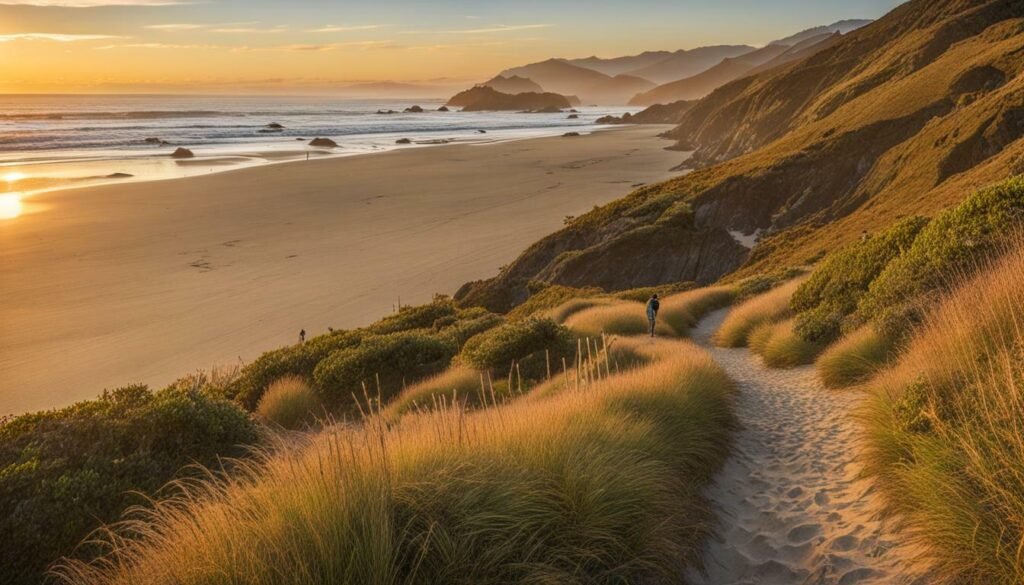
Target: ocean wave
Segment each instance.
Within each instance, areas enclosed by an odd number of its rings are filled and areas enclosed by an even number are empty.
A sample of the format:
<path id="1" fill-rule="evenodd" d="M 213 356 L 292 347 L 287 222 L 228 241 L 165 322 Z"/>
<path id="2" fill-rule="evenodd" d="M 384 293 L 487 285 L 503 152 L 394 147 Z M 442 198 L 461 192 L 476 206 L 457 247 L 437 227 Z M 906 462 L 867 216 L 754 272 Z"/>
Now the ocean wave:
<path id="1" fill-rule="evenodd" d="M 205 110 L 191 110 L 187 111 L 140 111 L 118 112 L 95 111 L 67 112 L 27 113 L 0 114 L 0 120 L 21 121 L 37 120 L 42 121 L 75 120 L 131 120 L 187 118 L 206 117 L 247 117 L 246 113 Z"/>

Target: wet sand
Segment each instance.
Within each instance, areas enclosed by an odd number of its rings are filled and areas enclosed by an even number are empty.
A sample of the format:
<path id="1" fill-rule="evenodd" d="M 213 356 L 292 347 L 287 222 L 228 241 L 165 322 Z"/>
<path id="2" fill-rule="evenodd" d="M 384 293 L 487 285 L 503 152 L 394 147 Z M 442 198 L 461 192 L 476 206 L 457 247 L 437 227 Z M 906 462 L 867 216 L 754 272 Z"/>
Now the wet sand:
<path id="1" fill-rule="evenodd" d="M 491 276 L 533 242 L 561 227 L 565 215 L 576 215 L 628 193 L 634 185 L 669 178 L 682 155 L 662 150 L 668 143 L 655 137 L 664 127 L 623 127 L 578 138 L 544 138 L 484 145 L 453 145 L 344 158 L 284 163 L 183 179 L 93 187 L 39 194 L 26 200 L 26 215 L 0 224 L 0 415 L 60 406 L 98 395 L 104 389 L 139 382 L 158 387 L 194 370 L 251 359 L 262 352 L 295 341 L 302 327 L 312 336 L 327 329 L 363 326 L 391 312 L 396 304 L 424 303 L 435 293 L 451 293 L 464 282 Z"/>

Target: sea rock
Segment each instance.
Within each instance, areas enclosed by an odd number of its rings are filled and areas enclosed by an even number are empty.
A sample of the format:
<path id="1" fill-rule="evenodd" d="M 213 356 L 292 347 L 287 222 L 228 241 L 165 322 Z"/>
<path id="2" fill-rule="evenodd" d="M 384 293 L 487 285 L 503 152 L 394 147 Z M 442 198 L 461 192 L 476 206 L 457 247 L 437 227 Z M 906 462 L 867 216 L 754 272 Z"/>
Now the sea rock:
<path id="1" fill-rule="evenodd" d="M 395 114 L 399 113 L 397 111 L 388 109 L 388 110 L 379 109 L 376 113 L 380 115 L 386 115 Z"/>
<path id="2" fill-rule="evenodd" d="M 265 128 L 269 129 L 282 130 L 286 127 L 278 123 L 274 122 L 266 125 Z"/>
<path id="3" fill-rule="evenodd" d="M 578 113 L 578 110 L 577 110 L 573 108 L 573 109 L 568 110 L 569 113 Z"/>
<path id="4" fill-rule="evenodd" d="M 131 178 L 135 175 L 127 173 L 120 172 L 116 172 L 106 176 L 106 178 L 112 179 Z"/>
<path id="5" fill-rule="evenodd" d="M 560 113 L 563 111 L 559 107 L 553 106 L 548 106 L 538 109 L 532 110 L 528 113 L 537 113 L 541 114 L 552 113 Z"/>
<path id="6" fill-rule="evenodd" d="M 423 108 L 417 105 L 414 105 L 404 110 L 405 113 L 422 113 L 424 112 Z"/>
<path id="7" fill-rule="evenodd" d="M 331 148 L 339 146 L 336 142 L 331 139 L 327 138 L 317 137 L 310 141 L 309 144 L 310 146 L 319 147 L 327 147 Z"/>
<path id="8" fill-rule="evenodd" d="M 178 147 L 171 155 L 172 158 L 179 159 L 187 159 L 192 158 L 196 155 L 189 149 L 181 147 Z"/>
<path id="9" fill-rule="evenodd" d="M 571 114 L 566 118 L 569 119 L 578 119 L 578 115 L 576 114 Z"/>
<path id="10" fill-rule="evenodd" d="M 582 135 L 578 132 L 568 132 L 564 134 L 563 133 L 563 137 L 578 137 Z"/>
<path id="11" fill-rule="evenodd" d="M 446 106 L 442 106 L 436 111 L 441 112 L 448 112 L 450 111 L 448 107 Z"/>
<path id="12" fill-rule="evenodd" d="M 487 132 L 488 131 L 481 129 L 479 129 L 475 132 L 481 134 L 486 134 Z"/>
<path id="13" fill-rule="evenodd" d="M 408 138 L 401 138 L 396 141 L 396 144 L 410 144 L 413 142 Z"/>
<path id="14" fill-rule="evenodd" d="M 148 137 L 143 140 L 147 144 L 155 144 L 157 145 L 162 144 L 165 142 L 163 140 L 157 137 Z"/>
<path id="15" fill-rule="evenodd" d="M 447 105 L 451 107 L 462 107 L 464 112 L 477 111 L 527 111 L 551 109 L 558 113 L 563 108 L 572 107 L 566 97 L 553 93 L 522 93 L 513 95 L 501 93 L 487 86 L 478 86 L 471 89 L 458 93 L 450 99 Z"/>

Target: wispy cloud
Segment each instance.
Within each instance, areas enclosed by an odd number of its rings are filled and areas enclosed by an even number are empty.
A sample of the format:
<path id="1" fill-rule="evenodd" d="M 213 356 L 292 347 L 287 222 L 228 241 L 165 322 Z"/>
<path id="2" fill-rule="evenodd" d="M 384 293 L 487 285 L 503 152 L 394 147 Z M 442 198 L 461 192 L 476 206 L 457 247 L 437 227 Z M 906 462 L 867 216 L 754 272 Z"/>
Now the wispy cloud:
<path id="1" fill-rule="evenodd" d="M 123 37 L 108 35 L 84 34 L 33 33 L 17 33 L 13 34 L 0 35 L 0 43 L 15 41 L 40 41 L 63 42 L 69 42 L 99 40 L 121 38 Z"/>
<path id="2" fill-rule="evenodd" d="M 209 25 L 200 24 L 178 23 L 174 23 L 170 24 L 165 24 L 147 25 L 142 28 L 164 31 L 172 31 L 193 30 L 202 29 L 208 27 Z"/>
<path id="3" fill-rule="evenodd" d="M 288 27 L 285 25 L 280 25 L 275 27 L 269 28 L 245 27 L 226 27 L 209 29 L 213 32 L 229 34 L 274 34 L 286 32 Z"/>
<path id="4" fill-rule="evenodd" d="M 386 25 L 372 24 L 370 25 L 353 25 L 349 26 L 335 25 L 328 25 L 319 28 L 306 30 L 306 32 L 313 33 L 327 33 L 344 32 L 370 30 L 380 29 Z"/>
<path id="5" fill-rule="evenodd" d="M 0 6 L 24 5 L 31 6 L 56 7 L 85 8 L 107 6 L 167 6 L 185 4 L 190 4 L 190 1 L 174 0 L 0 0 Z"/>
<path id="6" fill-rule="evenodd" d="M 356 41 L 332 43 L 314 44 L 300 44 L 284 45 L 262 48 L 256 48 L 251 50 L 271 50 L 315 52 L 345 49 L 359 49 L 363 50 L 376 49 L 390 49 L 401 48 L 401 45 L 389 40 L 371 40 L 369 41 Z"/>
<path id="7" fill-rule="evenodd" d="M 180 44 L 156 43 L 126 43 L 122 44 L 113 44 L 96 47 L 97 50 L 137 49 L 172 50 L 218 49 L 225 48 L 220 46 L 214 45 Z"/>
<path id="8" fill-rule="evenodd" d="M 511 25 L 498 24 L 492 26 L 470 29 L 442 30 L 418 30 L 402 31 L 402 34 L 462 34 L 466 35 L 500 33 L 548 28 L 554 25 L 549 24 L 533 24 Z"/>

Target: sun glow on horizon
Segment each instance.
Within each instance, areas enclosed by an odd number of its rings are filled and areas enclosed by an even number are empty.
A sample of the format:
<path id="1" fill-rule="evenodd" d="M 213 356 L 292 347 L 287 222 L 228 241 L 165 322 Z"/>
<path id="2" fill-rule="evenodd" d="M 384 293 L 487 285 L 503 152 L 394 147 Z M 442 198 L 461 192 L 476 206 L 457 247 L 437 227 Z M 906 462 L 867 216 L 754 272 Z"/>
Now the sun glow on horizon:
<path id="1" fill-rule="evenodd" d="M 28 177 L 26 174 L 19 172 L 9 172 L 3 175 L 2 179 L 8 183 L 13 183 L 24 179 Z"/>
<path id="2" fill-rule="evenodd" d="M 0 194 L 0 220 L 19 218 L 23 211 L 22 195 L 19 193 Z"/>

